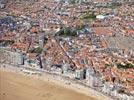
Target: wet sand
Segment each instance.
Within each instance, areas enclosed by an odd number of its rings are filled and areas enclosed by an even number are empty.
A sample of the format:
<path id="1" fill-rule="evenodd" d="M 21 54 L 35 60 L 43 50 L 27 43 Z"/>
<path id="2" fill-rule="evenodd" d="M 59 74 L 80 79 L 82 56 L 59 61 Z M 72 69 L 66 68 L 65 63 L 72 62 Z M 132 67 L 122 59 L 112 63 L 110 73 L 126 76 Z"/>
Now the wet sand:
<path id="1" fill-rule="evenodd" d="M 30 77 L 19 74 L 17 74 L 13 72 L 11 72 L 0 70 L 0 100 L 96 100 L 92 98 L 83 94 L 77 92 L 60 86 L 54 83 L 52 83 L 44 81 L 37 79 L 30 78 Z"/>

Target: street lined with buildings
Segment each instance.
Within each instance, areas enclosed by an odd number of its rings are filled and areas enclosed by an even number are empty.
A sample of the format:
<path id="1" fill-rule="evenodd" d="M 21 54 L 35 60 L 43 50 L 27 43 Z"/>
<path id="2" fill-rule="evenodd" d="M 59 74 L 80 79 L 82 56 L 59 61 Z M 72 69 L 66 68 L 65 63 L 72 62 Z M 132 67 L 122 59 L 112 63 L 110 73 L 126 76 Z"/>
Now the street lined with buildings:
<path id="1" fill-rule="evenodd" d="M 81 83 L 101 93 L 106 95 L 115 99 L 126 100 L 134 100 L 134 22 L 133 24 L 134 18 L 134 1 L 132 0 L 9 0 L 1 0 L 0 3 L 0 63 L 9 65 L 20 66 L 19 68 L 24 68 L 37 69 L 43 71 L 47 71 L 56 75 L 61 76 L 67 77 L 67 80 L 71 79 Z M 30 71 L 25 70 L 26 74 Z"/>

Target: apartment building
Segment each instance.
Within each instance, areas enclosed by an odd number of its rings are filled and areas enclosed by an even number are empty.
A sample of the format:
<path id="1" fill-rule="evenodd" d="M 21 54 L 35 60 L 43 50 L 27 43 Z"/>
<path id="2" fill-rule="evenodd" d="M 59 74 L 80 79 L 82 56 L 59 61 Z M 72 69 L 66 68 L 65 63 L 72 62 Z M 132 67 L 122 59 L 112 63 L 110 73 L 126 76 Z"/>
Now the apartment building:
<path id="1" fill-rule="evenodd" d="M 16 52 L 8 50 L 1 48 L 0 49 L 0 53 L 1 57 L 0 55 L 0 61 L 3 62 L 15 65 L 23 65 L 24 63 L 24 55 L 20 52 L 21 53 L 17 52 Z"/>

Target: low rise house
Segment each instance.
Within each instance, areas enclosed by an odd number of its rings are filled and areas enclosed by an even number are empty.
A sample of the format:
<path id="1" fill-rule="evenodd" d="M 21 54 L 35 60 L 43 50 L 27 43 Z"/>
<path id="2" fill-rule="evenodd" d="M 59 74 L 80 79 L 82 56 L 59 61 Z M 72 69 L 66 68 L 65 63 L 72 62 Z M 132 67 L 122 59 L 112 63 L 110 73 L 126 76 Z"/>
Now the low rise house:
<path id="1" fill-rule="evenodd" d="M 111 27 L 93 27 L 92 29 L 94 33 L 100 36 L 112 36 L 113 34 Z"/>

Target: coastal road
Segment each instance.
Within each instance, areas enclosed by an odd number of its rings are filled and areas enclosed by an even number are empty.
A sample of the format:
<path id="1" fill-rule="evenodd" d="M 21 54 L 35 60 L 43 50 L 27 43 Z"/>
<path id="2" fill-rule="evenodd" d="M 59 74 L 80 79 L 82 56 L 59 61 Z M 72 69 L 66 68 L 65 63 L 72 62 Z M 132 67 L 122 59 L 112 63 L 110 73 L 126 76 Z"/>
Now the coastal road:
<path id="1" fill-rule="evenodd" d="M 96 100 L 92 98 L 83 94 L 79 93 L 74 91 L 60 86 L 54 83 L 44 81 L 37 79 L 30 78 L 30 77 L 15 73 L 7 71 L 4 70 L 4 71 L 0 69 L 0 100 Z"/>

